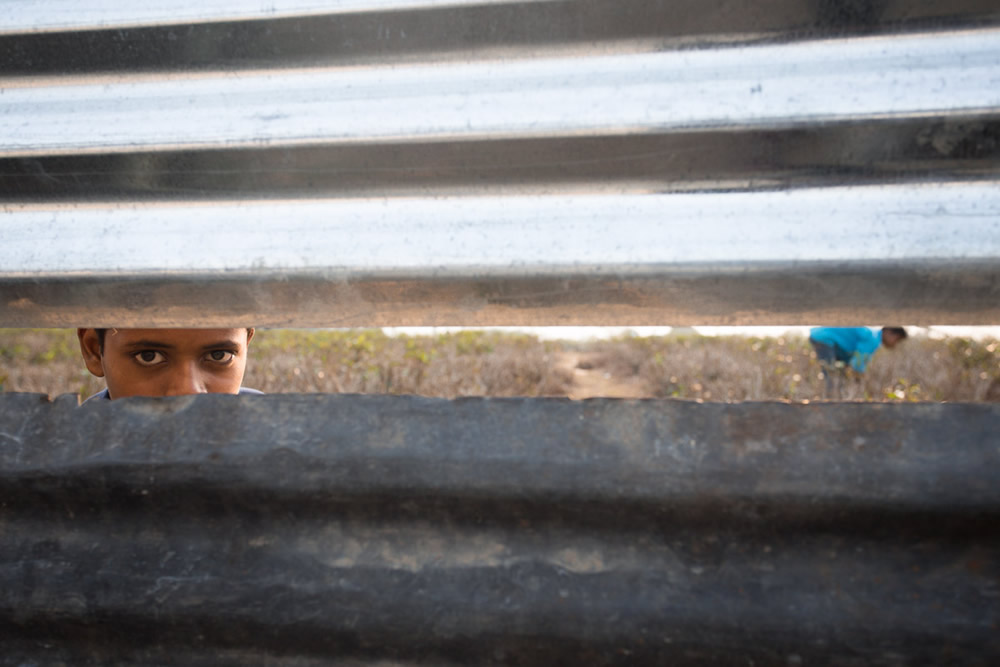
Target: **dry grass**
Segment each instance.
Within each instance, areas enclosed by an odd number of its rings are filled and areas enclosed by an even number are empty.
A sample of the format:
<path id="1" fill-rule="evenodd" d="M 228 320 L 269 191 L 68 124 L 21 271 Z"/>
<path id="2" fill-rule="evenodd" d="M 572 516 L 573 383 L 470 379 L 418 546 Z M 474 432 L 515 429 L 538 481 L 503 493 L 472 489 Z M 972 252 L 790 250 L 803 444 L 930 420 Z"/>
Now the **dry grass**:
<path id="1" fill-rule="evenodd" d="M 652 396 L 725 401 L 760 400 L 820 400 L 828 397 L 824 374 L 807 339 L 800 337 L 779 338 L 691 337 L 632 338 L 593 344 L 613 375 L 639 374 Z M 997 341 L 980 342 L 964 339 L 936 340 L 914 337 L 893 350 L 880 350 L 874 357 L 864 375 L 849 372 L 829 398 L 877 401 L 997 401 L 1000 356 Z"/>
<path id="2" fill-rule="evenodd" d="M 85 397 L 104 388 L 104 380 L 92 376 L 84 366 L 74 330 L 52 330 L 0 329 L 0 391 L 40 392 L 55 395 L 74 392 Z"/>
<path id="3" fill-rule="evenodd" d="M 252 360 L 244 384 L 269 393 L 286 392 L 316 392 L 416 394 L 451 398 L 461 396 L 527 396 L 564 395 L 570 377 L 551 363 L 551 345 L 542 344 L 533 337 L 471 331 L 438 336 L 389 337 L 378 330 L 308 332 L 283 330 L 259 332 L 252 346 Z"/>
<path id="4" fill-rule="evenodd" d="M 560 353 L 568 349 L 585 353 L 589 370 L 642 387 L 646 396 L 721 401 L 764 400 L 822 400 L 826 381 L 806 339 L 678 336 L 647 338 L 630 337 L 589 343 L 541 342 L 531 336 L 472 331 L 425 337 L 389 337 L 377 330 L 333 331 L 259 330 L 251 349 L 251 360 L 244 384 L 270 393 L 305 392 L 390 393 L 448 397 L 469 396 L 567 396 L 574 387 L 574 372 L 556 364 Z M 841 382 L 839 398 L 850 400 L 901 401 L 1000 401 L 1000 356 L 997 341 L 909 339 L 897 349 L 878 351 L 865 376 L 851 375 Z M 0 330 L 0 390 L 89 395 L 103 388 L 103 381 L 86 373 L 73 330 Z"/>

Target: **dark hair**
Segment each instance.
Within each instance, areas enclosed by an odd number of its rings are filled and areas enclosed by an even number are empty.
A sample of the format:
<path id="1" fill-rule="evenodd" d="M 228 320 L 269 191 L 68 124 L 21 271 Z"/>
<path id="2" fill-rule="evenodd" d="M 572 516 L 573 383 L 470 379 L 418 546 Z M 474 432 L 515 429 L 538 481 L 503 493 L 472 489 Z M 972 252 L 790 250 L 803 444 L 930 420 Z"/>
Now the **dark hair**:
<path id="1" fill-rule="evenodd" d="M 908 337 L 906 330 L 902 327 L 883 327 L 882 330 L 883 334 L 888 333 L 894 334 L 898 339 L 904 339 Z"/>

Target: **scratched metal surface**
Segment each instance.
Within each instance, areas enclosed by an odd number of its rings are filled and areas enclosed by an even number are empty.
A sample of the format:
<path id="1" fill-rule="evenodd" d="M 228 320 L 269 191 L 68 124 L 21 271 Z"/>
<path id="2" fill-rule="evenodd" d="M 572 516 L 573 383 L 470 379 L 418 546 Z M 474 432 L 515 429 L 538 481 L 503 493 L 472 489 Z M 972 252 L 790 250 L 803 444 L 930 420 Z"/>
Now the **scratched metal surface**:
<path id="1" fill-rule="evenodd" d="M 895 321 L 918 324 L 997 324 L 1000 313 L 1000 12 L 993 0 L 943 2 L 784 0 L 561 0 L 505 1 L 369 0 L 122 3 L 6 2 L 0 33 L 0 324 L 8 326 L 182 326 L 186 325 L 329 326 L 461 324 L 850 324 Z"/>
<path id="2" fill-rule="evenodd" d="M 78 408 L 76 396 L 4 395 L 0 401 L 0 663 L 9 664 L 702 665 L 706 664 L 995 665 L 1000 658 L 999 406 L 952 404 L 701 404 L 679 401 L 496 399 L 448 400 L 385 396 L 203 396 L 92 402 Z"/>

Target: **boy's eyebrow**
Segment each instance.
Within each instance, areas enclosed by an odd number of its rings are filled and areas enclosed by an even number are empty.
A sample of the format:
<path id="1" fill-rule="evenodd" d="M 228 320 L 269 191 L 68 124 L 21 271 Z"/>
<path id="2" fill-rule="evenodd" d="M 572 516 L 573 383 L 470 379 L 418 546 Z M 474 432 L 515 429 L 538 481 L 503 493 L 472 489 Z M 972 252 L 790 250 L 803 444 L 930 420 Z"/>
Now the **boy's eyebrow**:
<path id="1" fill-rule="evenodd" d="M 151 340 L 140 340 L 124 345 L 124 347 L 130 349 L 136 349 L 140 348 L 147 349 L 153 348 L 156 349 L 173 350 L 174 346 L 162 342 Z"/>
<path id="2" fill-rule="evenodd" d="M 220 348 L 239 348 L 240 344 L 238 340 L 234 339 L 227 339 L 220 341 L 202 346 L 202 351 L 207 351 Z"/>

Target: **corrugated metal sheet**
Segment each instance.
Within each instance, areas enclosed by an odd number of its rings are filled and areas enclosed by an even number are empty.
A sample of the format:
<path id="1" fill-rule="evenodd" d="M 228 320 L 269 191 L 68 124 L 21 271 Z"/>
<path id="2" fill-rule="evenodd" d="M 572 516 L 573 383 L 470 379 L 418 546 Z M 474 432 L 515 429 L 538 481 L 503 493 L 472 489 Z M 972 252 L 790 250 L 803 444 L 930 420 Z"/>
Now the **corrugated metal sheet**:
<path id="1" fill-rule="evenodd" d="M 384 396 L 209 396 L 105 401 L 80 407 L 68 396 L 51 403 L 36 395 L 0 395 L 0 661 L 6 664 L 571 665 L 995 665 L 1000 659 L 1000 486 L 997 482 L 999 407 L 986 405 L 704 404 L 677 401 L 447 400 Z"/>
<path id="2" fill-rule="evenodd" d="M 0 30 L 0 321 L 7 326 L 521 324 L 763 324 L 880 322 L 994 324 L 1000 320 L 1000 10 L 993 1 L 647 0 L 220 2 L 81 3 L 7 1 Z"/>
<path id="3" fill-rule="evenodd" d="M 1000 12 L 993 1 L 677 0 L 429 0 L 88 2 L 8 0 L 0 27 L 0 320 L 6 326 L 770 323 L 827 322 L 997 323 L 1000 313 Z M 0 662 L 15 664 L 873 664 L 997 664 L 1000 653 L 998 410 L 985 405 L 696 404 L 670 401 L 432 400 L 409 397 L 209 396 L 93 402 L 0 395 Z"/>

